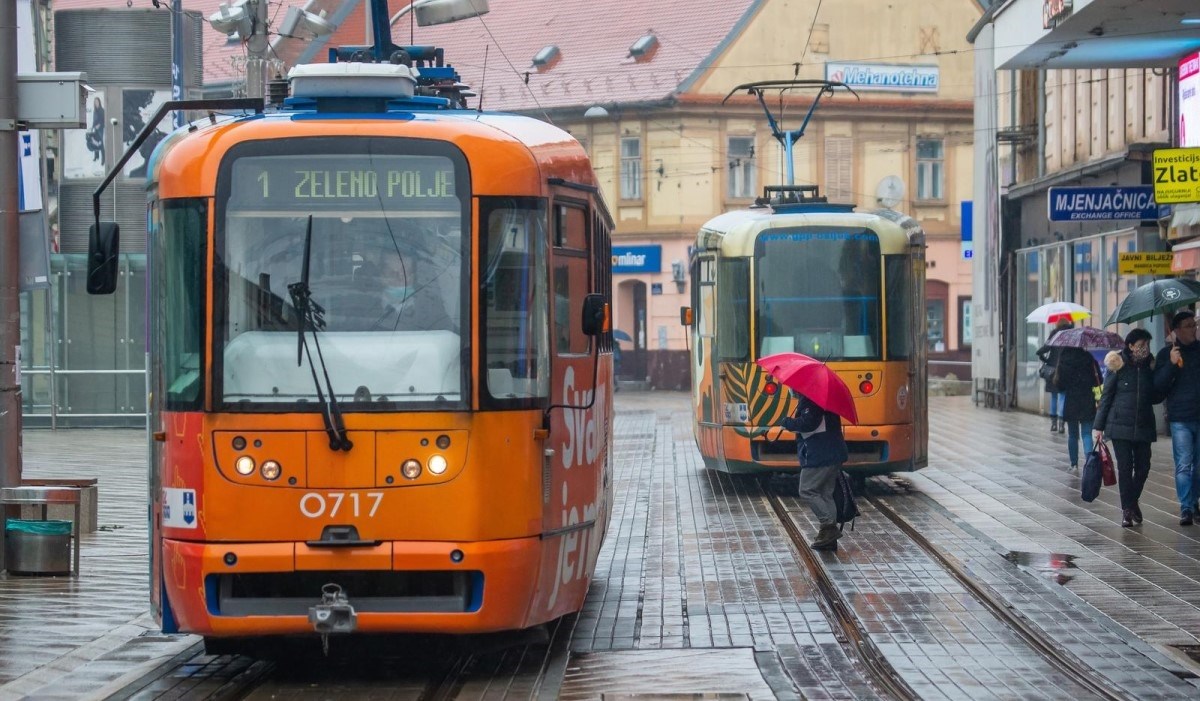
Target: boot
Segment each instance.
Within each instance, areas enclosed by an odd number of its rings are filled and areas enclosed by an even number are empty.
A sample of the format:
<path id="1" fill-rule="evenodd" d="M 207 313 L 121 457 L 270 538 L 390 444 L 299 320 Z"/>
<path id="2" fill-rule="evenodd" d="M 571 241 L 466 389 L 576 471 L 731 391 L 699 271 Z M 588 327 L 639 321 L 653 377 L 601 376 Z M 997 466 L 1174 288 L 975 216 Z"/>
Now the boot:
<path id="1" fill-rule="evenodd" d="M 1051 432 L 1053 433 L 1058 431 L 1058 416 L 1052 416 L 1051 428 Z"/>
<path id="2" fill-rule="evenodd" d="M 1066 425 L 1067 423 L 1064 417 L 1059 421 L 1058 430 L 1059 434 L 1065 434 L 1066 430 Z"/>
<path id="3" fill-rule="evenodd" d="M 1143 517 L 1142 513 L 1140 509 L 1140 505 L 1136 504 L 1133 507 L 1133 521 L 1135 525 L 1141 525 L 1143 522 Z"/>
<path id="4" fill-rule="evenodd" d="M 1133 513 L 1132 509 L 1124 509 L 1121 524 L 1122 527 L 1132 527 L 1133 523 Z"/>
<path id="5" fill-rule="evenodd" d="M 814 550 L 836 550 L 837 546 L 837 541 L 841 534 L 841 530 L 835 525 L 828 525 L 821 527 L 810 545 Z"/>

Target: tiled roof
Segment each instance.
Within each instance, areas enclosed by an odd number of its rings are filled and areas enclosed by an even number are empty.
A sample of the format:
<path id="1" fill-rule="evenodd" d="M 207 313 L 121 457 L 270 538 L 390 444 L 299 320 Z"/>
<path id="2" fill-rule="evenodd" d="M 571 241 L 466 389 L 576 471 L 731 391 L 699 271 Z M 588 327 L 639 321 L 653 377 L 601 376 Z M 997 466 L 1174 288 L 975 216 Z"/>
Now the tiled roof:
<path id="1" fill-rule="evenodd" d="M 486 109 L 535 110 L 618 102 L 658 100 L 672 96 L 703 70 L 744 21 L 748 20 L 765 0 L 490 0 L 490 14 L 441 26 L 415 28 L 415 44 L 443 46 L 448 60 L 477 92 L 483 88 Z M 362 0 L 271 1 L 272 22 L 277 26 L 289 5 L 327 10 L 329 19 L 342 23 L 335 35 L 309 46 L 285 41 L 276 52 L 290 63 L 300 56 L 323 62 L 328 46 L 364 43 Z M 203 31 L 204 83 L 209 85 L 243 79 L 242 62 L 246 53 L 241 43 L 231 41 L 205 23 Z M 53 0 L 53 9 L 127 8 L 127 0 Z M 638 62 L 628 54 L 637 39 L 651 32 L 658 38 L 658 46 L 649 60 Z M 561 59 L 541 74 L 531 63 L 536 52 L 549 45 L 557 45 Z M 200 12 L 205 18 L 216 12 L 221 0 L 182 0 L 185 10 Z M 410 44 L 409 15 L 392 27 L 395 44 Z M 132 0 L 134 9 L 152 8 L 151 0 Z M 408 4 L 403 0 L 391 0 L 392 15 Z M 170 1 L 163 0 L 164 13 Z"/>
<path id="2" fill-rule="evenodd" d="M 533 110 L 616 102 L 657 100 L 670 97 L 707 65 L 745 19 L 751 17 L 764 0 L 489 0 L 490 12 L 481 17 L 444 25 L 415 29 L 415 44 L 443 46 L 448 61 L 457 67 L 465 82 L 484 93 L 484 107 L 490 109 Z M 629 48 L 648 32 L 658 37 L 658 47 L 648 61 L 637 62 L 629 56 Z M 533 56 L 546 46 L 557 45 L 561 58 L 542 74 L 533 65 Z M 405 16 L 392 28 L 395 44 L 409 44 L 410 16 Z"/>

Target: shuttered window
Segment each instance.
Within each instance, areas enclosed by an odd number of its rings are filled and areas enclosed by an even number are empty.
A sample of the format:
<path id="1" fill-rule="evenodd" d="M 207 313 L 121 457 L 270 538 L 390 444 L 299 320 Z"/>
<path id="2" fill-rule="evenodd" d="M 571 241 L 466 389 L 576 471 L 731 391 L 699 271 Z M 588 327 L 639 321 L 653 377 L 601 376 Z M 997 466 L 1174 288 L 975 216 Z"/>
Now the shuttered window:
<path id="1" fill-rule="evenodd" d="M 849 137 L 827 137 L 825 141 L 825 188 L 826 196 L 833 202 L 854 202 L 852 163 L 853 159 L 853 139 Z"/>

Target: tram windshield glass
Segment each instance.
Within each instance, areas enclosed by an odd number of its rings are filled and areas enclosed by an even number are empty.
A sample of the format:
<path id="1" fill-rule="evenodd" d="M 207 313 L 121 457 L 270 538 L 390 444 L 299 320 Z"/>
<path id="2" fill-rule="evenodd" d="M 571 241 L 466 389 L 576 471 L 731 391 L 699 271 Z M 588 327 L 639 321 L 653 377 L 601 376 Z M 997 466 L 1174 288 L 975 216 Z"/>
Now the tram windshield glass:
<path id="1" fill-rule="evenodd" d="M 868 230 L 821 227 L 768 231 L 757 238 L 755 249 L 757 315 L 757 348 L 759 357 L 787 351 L 795 351 L 823 360 L 854 360 L 879 359 L 881 351 L 880 247 L 877 236 Z"/>
<path id="2" fill-rule="evenodd" d="M 312 369 L 324 383 L 324 372 L 344 411 L 387 410 L 403 407 L 462 405 L 468 356 L 463 350 L 469 335 L 462 327 L 467 271 L 465 166 L 451 155 L 432 153 L 376 153 L 380 140 L 336 140 L 349 147 L 340 152 L 241 156 L 227 162 L 218 191 L 228 187 L 223 213 L 218 211 L 216 336 L 216 372 L 224 403 L 231 409 L 266 410 L 285 404 L 293 410 L 320 406 Z M 308 348 L 298 364 L 300 322 L 292 295 L 306 275 L 319 329 L 306 335 Z M 306 238 L 311 250 L 305 271 Z"/>

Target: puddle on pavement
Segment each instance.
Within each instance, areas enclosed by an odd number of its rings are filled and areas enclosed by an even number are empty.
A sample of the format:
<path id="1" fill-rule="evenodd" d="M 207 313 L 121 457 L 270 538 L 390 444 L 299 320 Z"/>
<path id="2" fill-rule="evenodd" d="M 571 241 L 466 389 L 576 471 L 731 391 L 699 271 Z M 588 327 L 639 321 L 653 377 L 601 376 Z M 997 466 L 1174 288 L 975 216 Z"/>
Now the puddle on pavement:
<path id="1" fill-rule="evenodd" d="M 1011 551 L 1002 556 L 1007 560 L 1020 567 L 1031 570 L 1040 575 L 1046 577 L 1060 585 L 1064 585 L 1074 577 L 1065 570 L 1077 568 L 1074 562 L 1076 556 L 1058 553 L 1040 553 L 1016 551 Z"/>

